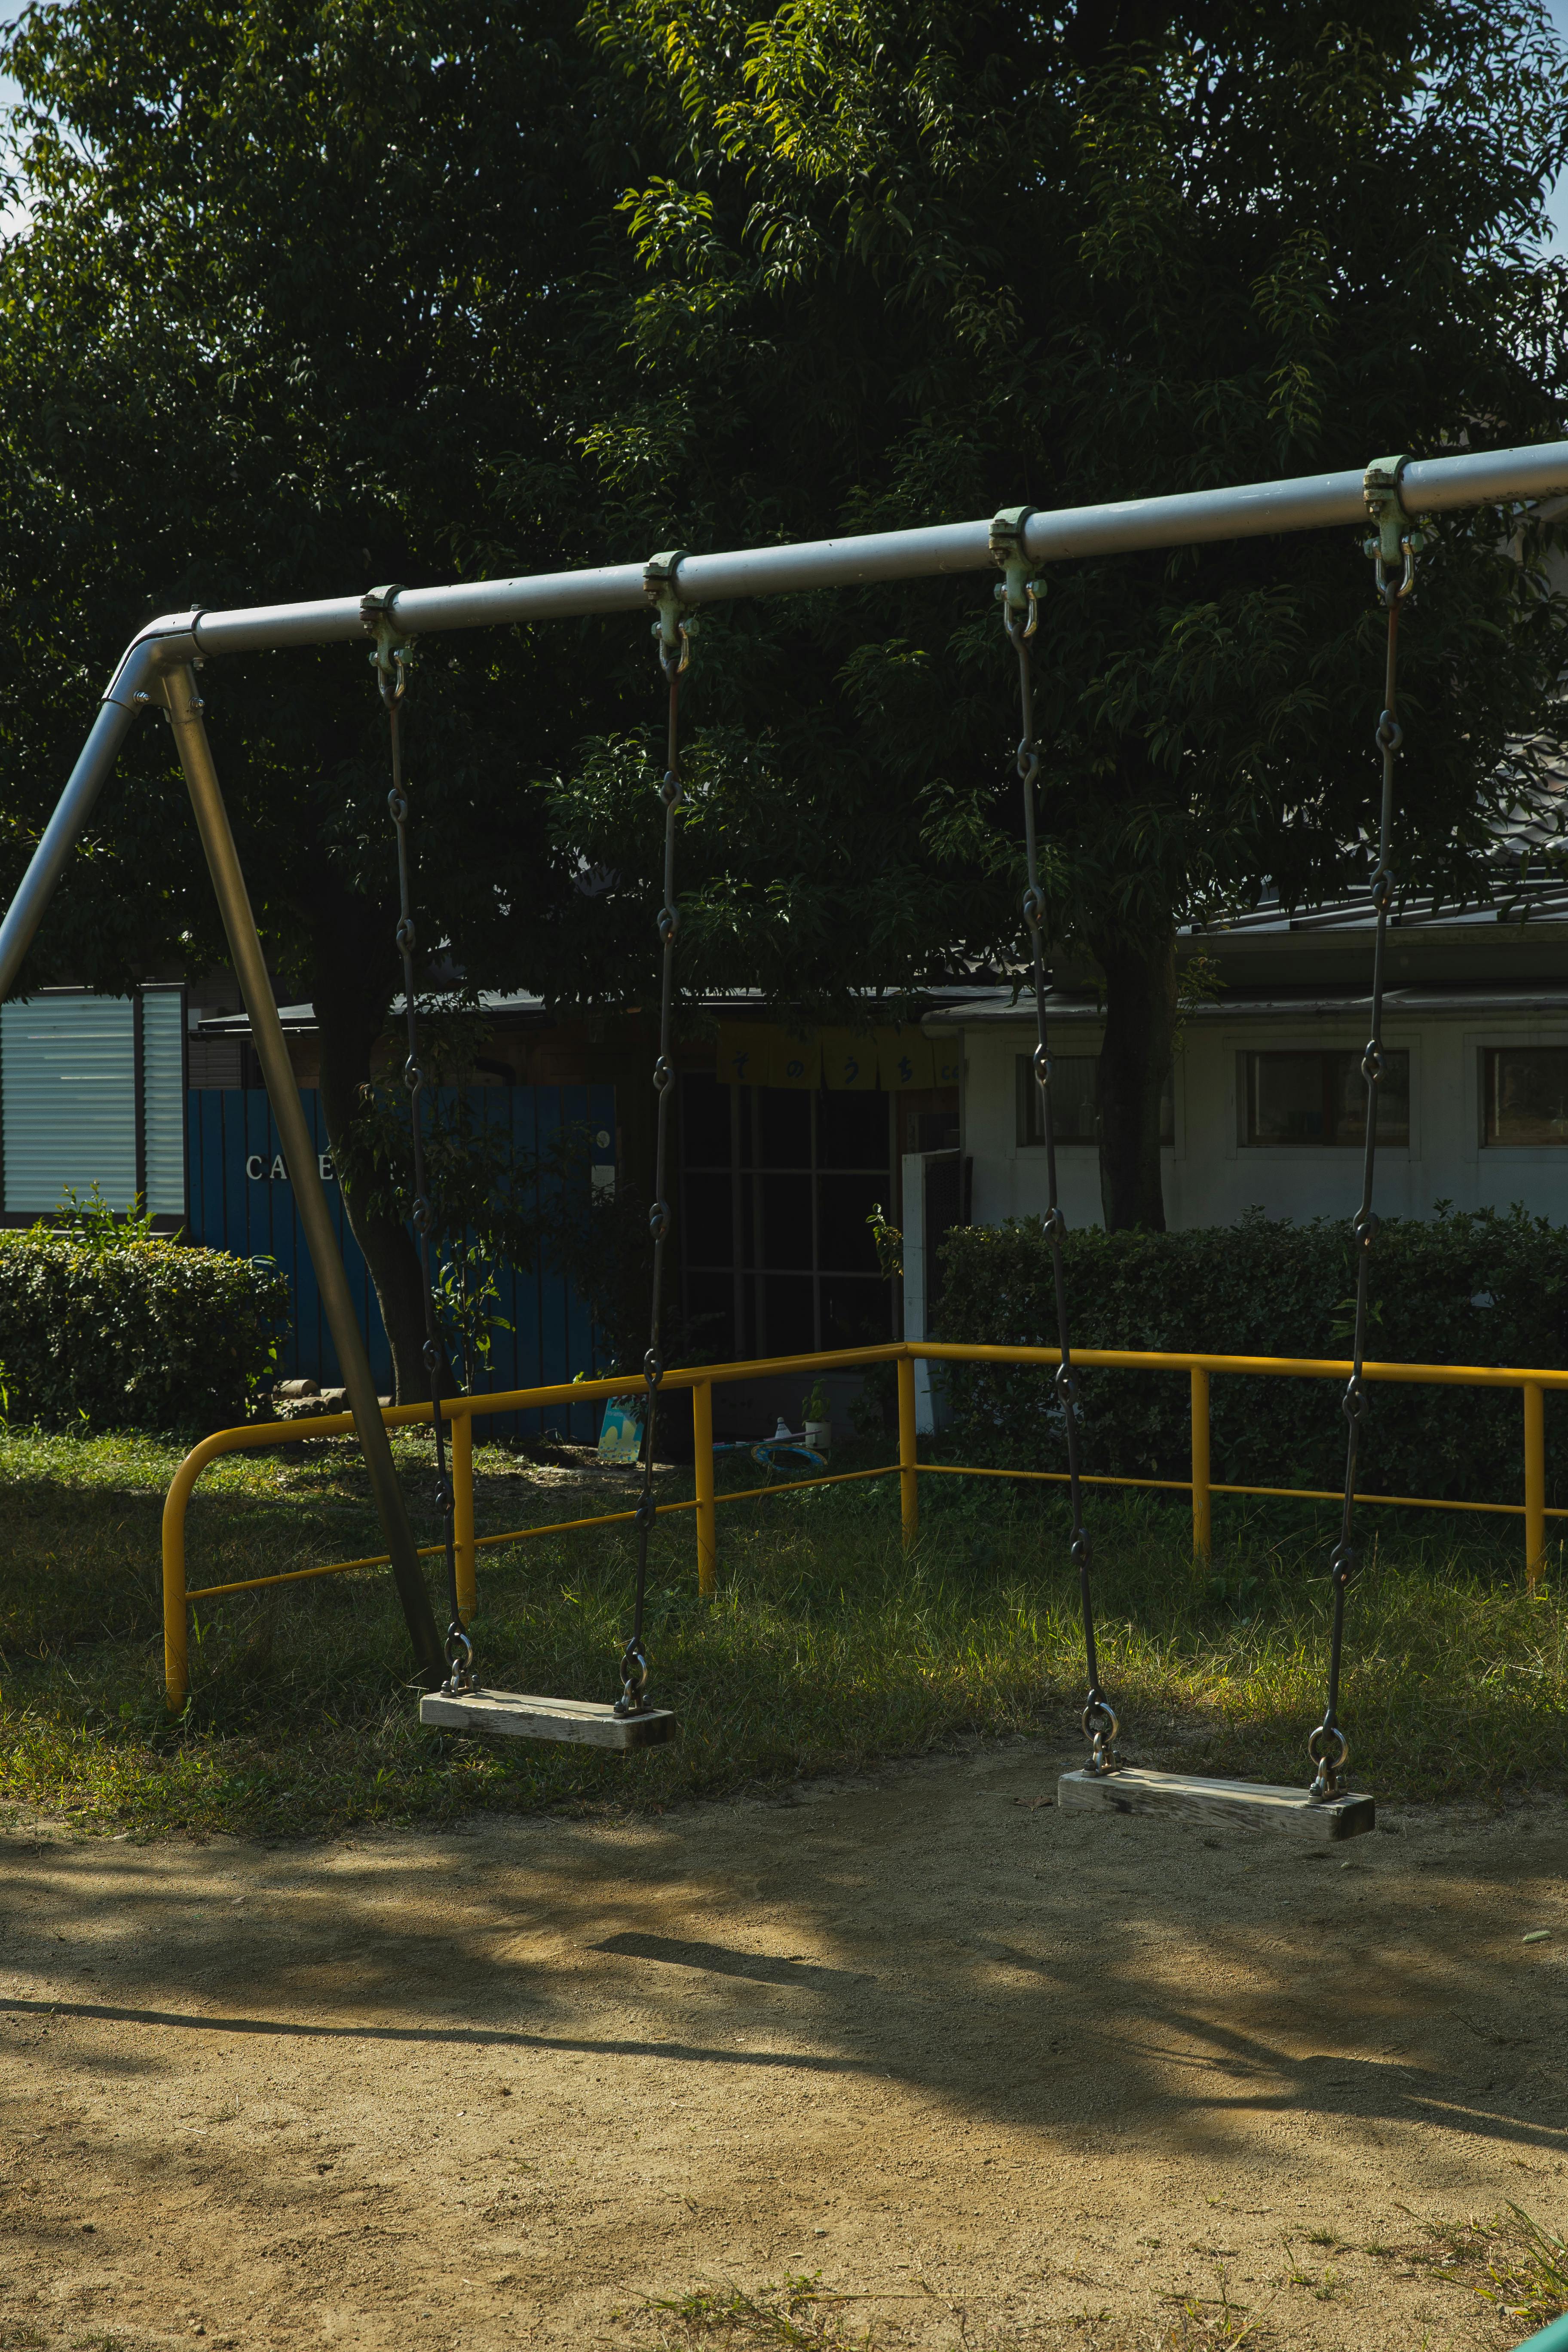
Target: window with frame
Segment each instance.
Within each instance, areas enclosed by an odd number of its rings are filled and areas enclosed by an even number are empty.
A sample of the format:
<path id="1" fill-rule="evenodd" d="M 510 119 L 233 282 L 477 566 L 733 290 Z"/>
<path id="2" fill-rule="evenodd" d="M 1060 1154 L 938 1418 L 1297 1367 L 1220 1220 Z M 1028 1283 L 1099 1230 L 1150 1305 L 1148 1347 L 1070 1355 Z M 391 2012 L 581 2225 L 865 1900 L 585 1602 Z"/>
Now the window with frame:
<path id="1" fill-rule="evenodd" d="M 1483 1102 L 1482 1142 L 1491 1148 L 1561 1148 L 1568 1145 L 1568 1047 L 1520 1046 L 1485 1048 L 1482 1055 Z"/>
<path id="2" fill-rule="evenodd" d="M 1365 1145 L 1367 1087 L 1362 1070 L 1362 1048 L 1310 1050 L 1291 1049 L 1244 1052 L 1238 1055 L 1238 1143 L 1244 1148 L 1287 1150 L 1354 1148 Z M 1384 1049 L 1384 1076 L 1379 1088 L 1377 1142 L 1384 1147 L 1408 1147 L 1410 1119 L 1410 1055 L 1407 1049 Z"/>
<path id="3" fill-rule="evenodd" d="M 681 1245 L 685 1313 L 702 1321 L 704 1345 L 731 1359 L 854 1346 L 897 1337 L 900 1297 L 880 1271 L 867 1217 L 875 1205 L 897 1217 L 896 1126 L 901 1097 L 875 1090 L 838 1091 L 735 1085 L 689 1072 L 681 1078 Z"/>
<path id="4" fill-rule="evenodd" d="M 1098 1145 L 1100 1135 L 1100 1061 L 1096 1055 L 1060 1055 L 1051 1054 L 1051 1085 L 1054 1130 L 1057 1143 Z M 1016 1139 L 1019 1149 L 1044 1145 L 1041 1091 L 1035 1078 L 1032 1055 L 1020 1055 L 1016 1063 Z M 1174 1145 L 1173 1080 L 1168 1071 L 1163 1086 L 1160 1108 L 1160 1140 L 1163 1145 Z"/>

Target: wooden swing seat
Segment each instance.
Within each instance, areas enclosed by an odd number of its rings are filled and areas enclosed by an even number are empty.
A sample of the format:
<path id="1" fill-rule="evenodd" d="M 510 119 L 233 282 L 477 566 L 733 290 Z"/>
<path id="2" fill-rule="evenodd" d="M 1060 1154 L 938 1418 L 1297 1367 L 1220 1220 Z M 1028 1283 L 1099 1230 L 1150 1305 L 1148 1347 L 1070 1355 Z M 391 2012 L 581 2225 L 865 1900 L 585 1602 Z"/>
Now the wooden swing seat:
<path id="1" fill-rule="evenodd" d="M 578 1743 L 624 1750 L 652 1747 L 668 1742 L 675 1734 L 677 1718 L 671 1710 L 654 1708 L 634 1716 L 617 1716 L 612 1704 L 476 1688 L 456 1696 L 445 1690 L 422 1695 L 418 1717 L 422 1726 L 508 1738 Z"/>
<path id="2" fill-rule="evenodd" d="M 1214 1826 L 1280 1832 L 1306 1845 L 1342 1841 L 1371 1832 L 1375 1826 L 1375 1799 L 1356 1791 L 1317 1803 L 1302 1789 L 1205 1778 L 1124 1767 L 1107 1776 L 1079 1769 L 1062 1774 L 1058 1782 L 1058 1808 L 1123 1814 L 1174 1816 Z"/>

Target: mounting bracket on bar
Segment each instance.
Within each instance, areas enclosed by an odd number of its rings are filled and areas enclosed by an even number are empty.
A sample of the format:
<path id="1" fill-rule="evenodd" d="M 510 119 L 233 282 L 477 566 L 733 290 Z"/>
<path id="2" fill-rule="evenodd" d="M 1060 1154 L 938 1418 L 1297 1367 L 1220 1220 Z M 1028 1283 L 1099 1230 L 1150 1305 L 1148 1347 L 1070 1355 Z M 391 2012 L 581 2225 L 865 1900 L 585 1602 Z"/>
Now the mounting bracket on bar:
<path id="1" fill-rule="evenodd" d="M 697 622 L 684 617 L 694 609 L 681 600 L 678 579 L 679 567 L 690 552 L 683 549 L 659 552 L 647 561 L 643 572 L 644 592 L 659 614 L 652 630 L 663 647 L 672 652 L 680 646 L 683 656 L 681 667 L 685 667 L 685 640 L 696 633 Z"/>
<path id="2" fill-rule="evenodd" d="M 1046 583 L 1043 579 L 1031 577 L 1031 562 L 1024 544 L 1026 522 L 1037 510 L 1028 505 L 999 510 L 991 520 L 988 544 L 993 557 L 1004 572 L 1005 579 L 994 590 L 996 600 L 1005 603 L 1010 611 L 1021 613 L 1032 608 L 1045 593 Z"/>
<path id="3" fill-rule="evenodd" d="M 1366 539 L 1363 551 L 1376 562 L 1378 588 L 1383 592 L 1388 576 L 1395 571 L 1401 573 L 1399 595 L 1407 593 L 1414 578 L 1415 559 L 1424 542 L 1422 531 L 1411 528 L 1415 520 L 1405 508 L 1401 488 L 1403 475 L 1410 460 L 1406 455 L 1395 455 L 1376 459 L 1367 466 L 1363 477 L 1363 497 L 1376 536 Z"/>
<path id="4" fill-rule="evenodd" d="M 412 634 L 400 627 L 394 608 L 395 599 L 403 592 L 403 583 L 387 583 L 367 592 L 361 601 L 361 611 L 367 628 L 374 632 L 376 648 L 369 657 L 381 680 L 401 692 L 401 664 L 409 660 L 414 641 Z"/>

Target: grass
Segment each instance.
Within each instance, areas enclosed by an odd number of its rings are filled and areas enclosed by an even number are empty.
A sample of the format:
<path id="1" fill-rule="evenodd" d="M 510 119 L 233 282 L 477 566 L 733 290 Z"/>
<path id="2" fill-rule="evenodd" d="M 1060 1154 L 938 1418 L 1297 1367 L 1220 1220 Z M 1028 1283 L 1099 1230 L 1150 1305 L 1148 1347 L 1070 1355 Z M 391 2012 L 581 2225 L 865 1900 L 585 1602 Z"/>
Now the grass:
<path id="1" fill-rule="evenodd" d="M 698 2289 L 681 2297 L 649 2299 L 639 2311 L 613 2316 L 654 2327 L 661 2352 L 879 2352 L 903 2336 L 886 2305 L 910 2300 L 941 2301 L 922 2281 L 911 2294 L 843 2294 L 822 2285 L 819 2273 L 747 2291 L 731 2283 Z M 1376 2243 L 1361 2251 L 1399 2267 L 1398 2275 L 1453 2285 L 1489 2305 L 1508 2343 L 1546 2326 L 1568 2308 L 1568 2247 L 1515 2203 L 1496 2215 L 1453 2224 L 1410 2213 L 1415 2234 L 1400 2246 Z M 1154 2352 L 1237 2352 L 1247 2338 L 1268 2340 L 1269 2304 L 1254 2310 L 1231 2302 L 1222 2264 L 1216 2297 L 1169 2291 L 1157 2299 L 1169 2309 L 1153 2334 Z M 1332 2269 L 1320 2281 L 1292 2265 L 1280 2284 L 1311 2288 L 1319 2301 L 1332 2302 L 1345 2291 Z M 1327 2230 L 1308 2232 L 1309 2243 L 1352 2252 L 1349 2244 Z M 972 2338 L 963 2324 L 953 2352 L 967 2352 Z"/>
<path id="2" fill-rule="evenodd" d="M 10 1819 L 66 1816 L 85 1831 L 293 1833 L 547 1806 L 662 1806 L 932 1751 L 963 1738 L 1076 1738 L 1082 1675 L 1062 1501 L 994 1481 L 927 1480 L 920 1546 L 903 1557 L 893 1477 L 721 1509 L 720 1598 L 697 1600 L 691 1516 L 661 1520 L 654 1543 L 649 1628 L 657 1697 L 680 1711 L 680 1740 L 642 1756 L 482 1743 L 420 1732 L 402 1623 L 384 1570 L 200 1605 L 192 1613 L 192 1702 L 177 1723 L 163 1708 L 158 1517 L 181 1444 L 146 1437 L 72 1437 L 0 1430 L 0 1801 Z M 1138 1496 L 1093 1503 L 1101 1672 L 1123 1715 L 1124 1749 L 1133 1759 L 1302 1782 L 1304 1734 L 1321 1713 L 1331 1514 L 1299 1506 L 1230 1506 L 1216 1574 L 1194 1574 L 1183 1510 Z M 1353 1739 L 1352 1776 L 1392 1798 L 1468 1796 L 1568 1786 L 1568 1620 L 1552 1579 L 1526 1597 L 1516 1532 L 1384 1512 L 1351 1602 L 1352 1647 L 1342 1710 Z M 620 1528 L 480 1554 L 479 1664 L 495 1685 L 610 1697 L 633 1585 L 630 1529 Z M 353 1448 L 321 1439 L 283 1452 L 226 1456 L 200 1483 L 188 1518 L 193 1585 L 373 1552 L 380 1547 Z M 514 1455 L 479 1448 L 479 1528 L 539 1525 L 630 1500 L 541 1484 Z M 397 1446 L 416 1506 L 430 1494 L 428 1442 L 400 1434 Z"/>
<path id="3" fill-rule="evenodd" d="M 1568 2311 L 1568 2246 L 1511 2200 L 1501 2214 L 1457 2225 L 1415 2216 L 1421 2235 L 1405 2254 L 1413 2264 L 1429 2266 L 1430 2274 L 1464 2288 L 1491 2305 L 1511 2336 L 1537 2332 Z"/>

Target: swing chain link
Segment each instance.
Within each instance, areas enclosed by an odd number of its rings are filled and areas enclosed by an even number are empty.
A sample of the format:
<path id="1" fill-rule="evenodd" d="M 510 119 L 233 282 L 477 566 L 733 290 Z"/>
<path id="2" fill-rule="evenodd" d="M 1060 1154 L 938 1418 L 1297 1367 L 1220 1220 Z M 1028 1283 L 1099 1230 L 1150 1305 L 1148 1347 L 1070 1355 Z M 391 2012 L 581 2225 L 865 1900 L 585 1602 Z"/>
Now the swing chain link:
<path id="1" fill-rule="evenodd" d="M 1017 656 L 1022 730 L 1015 762 L 1023 801 L 1026 876 L 1021 908 L 1029 936 L 1037 1039 L 1032 1058 L 1046 1161 L 1047 1202 L 1043 1225 L 1051 1254 L 1060 1360 L 1053 1377 L 1054 1394 L 1063 1420 L 1068 1460 L 1071 1535 L 1069 1556 L 1078 1573 L 1089 1688 L 1082 1725 L 1090 1748 L 1086 1769 L 1094 1775 L 1109 1775 L 1119 1768 L 1117 1715 L 1100 1692 L 1090 1580 L 1093 1545 L 1084 1520 L 1079 1460 L 1080 1391 L 1070 1355 L 1062 1246 L 1068 1228 L 1058 1202 L 1051 1066 L 1047 1027 L 1044 934 L 1048 905 L 1040 881 L 1037 824 L 1037 789 L 1041 763 L 1035 735 L 1030 645 L 1037 631 L 1046 583 L 1033 576 L 1025 540 L 1031 507 L 1001 509 L 990 523 L 989 548 L 1004 576 L 994 590 L 1006 635 Z"/>
<path id="2" fill-rule="evenodd" d="M 622 1695 L 614 1706 L 617 1717 L 632 1717 L 647 1711 L 650 1664 L 643 1635 L 650 1542 L 658 1514 L 655 1482 L 658 1397 L 664 1375 L 661 1334 L 664 1255 L 673 1222 L 666 1193 L 669 1115 L 676 1075 L 673 1058 L 674 960 L 681 919 L 674 891 L 676 823 L 688 805 L 680 770 L 678 730 L 679 682 L 689 667 L 697 626 L 680 598 L 677 573 L 687 551 L 678 549 L 656 554 L 644 567 L 644 590 L 658 614 L 652 629 L 668 692 L 666 768 L 657 792 L 665 812 L 662 901 L 655 919 L 660 951 L 660 1003 L 658 1051 L 651 1076 L 657 1108 L 654 1197 L 647 1220 L 652 1246 L 650 1340 L 643 1360 L 645 1396 L 641 1453 L 641 1487 L 633 1517 L 637 1544 L 633 1628 L 621 1659 Z"/>
<path id="3" fill-rule="evenodd" d="M 408 837 L 410 803 L 402 771 L 401 709 L 415 646 L 398 629 L 393 609 L 399 585 L 390 583 L 362 598 L 362 615 L 376 639 L 370 659 L 388 717 L 392 777 L 386 805 L 395 831 L 398 869 L 399 915 L 394 935 L 402 965 L 407 1050 L 402 1074 L 409 1102 L 414 1191 L 410 1217 L 417 1237 L 425 1328 L 422 1359 L 429 1381 L 436 1465 L 435 1505 L 442 1521 L 449 1617 L 445 1646 L 448 1673 L 444 1687 L 454 1696 L 474 1688 L 473 1643 L 462 1620 L 458 1590 L 455 1536 L 455 1490 L 447 1471 L 442 1398 L 450 1387 L 449 1370 L 437 1317 L 431 1246 L 437 1218 L 426 1185 L 422 1099 L 426 1080 L 419 1058 L 415 952 L 417 935 L 412 907 L 412 865 Z"/>
<path id="4" fill-rule="evenodd" d="M 1369 898 L 1375 917 L 1370 1030 L 1360 1065 L 1366 1093 L 1362 1200 L 1351 1224 L 1356 1278 L 1351 1375 L 1341 1403 L 1346 1425 L 1346 1457 L 1340 1536 L 1330 1560 L 1331 1616 L 1327 1699 L 1323 1720 L 1309 1738 L 1308 1751 L 1316 1771 L 1309 1794 L 1315 1801 L 1331 1801 L 1347 1793 L 1344 1769 L 1350 1745 L 1338 1721 L 1346 1597 L 1359 1567 L 1352 1534 L 1359 1449 L 1368 1402 L 1363 1370 L 1369 1316 L 1369 1264 L 1381 1228 L 1373 1203 L 1380 1100 L 1389 1069 L 1382 1035 L 1386 933 L 1396 889 L 1390 858 L 1396 760 L 1404 745 L 1404 731 L 1396 715 L 1398 621 L 1403 604 L 1414 586 L 1416 559 L 1425 541 L 1403 505 L 1399 487 L 1406 458 L 1391 457 L 1374 460 L 1365 470 L 1363 493 L 1375 531 L 1363 545 L 1374 568 L 1375 592 L 1387 614 L 1384 703 L 1373 735 L 1382 767 L 1375 866 L 1369 883 Z"/>

